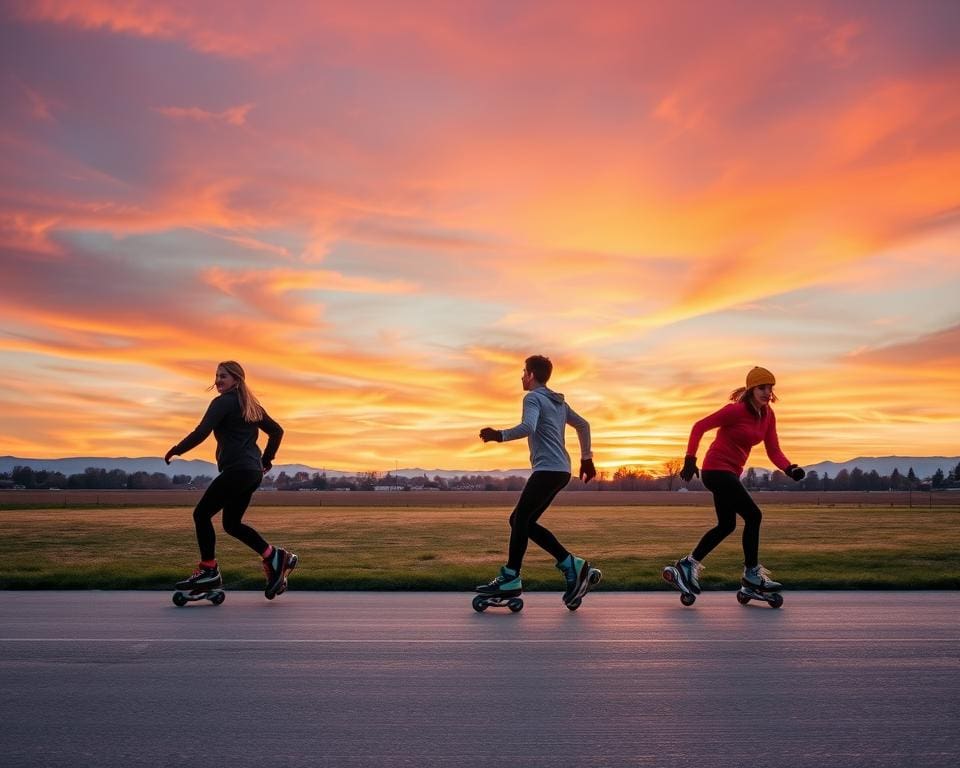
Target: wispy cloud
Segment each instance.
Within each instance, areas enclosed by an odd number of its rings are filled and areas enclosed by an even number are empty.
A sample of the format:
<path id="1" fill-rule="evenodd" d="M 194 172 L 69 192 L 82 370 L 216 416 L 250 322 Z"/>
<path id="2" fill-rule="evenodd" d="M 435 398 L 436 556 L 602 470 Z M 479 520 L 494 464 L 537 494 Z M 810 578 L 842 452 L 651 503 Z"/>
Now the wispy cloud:
<path id="1" fill-rule="evenodd" d="M 246 122 L 247 116 L 254 105 L 250 104 L 245 104 L 218 112 L 213 112 L 197 107 L 159 107 L 155 108 L 157 112 L 171 119 L 192 121 L 202 123 L 223 123 L 234 126 L 243 126 Z"/>

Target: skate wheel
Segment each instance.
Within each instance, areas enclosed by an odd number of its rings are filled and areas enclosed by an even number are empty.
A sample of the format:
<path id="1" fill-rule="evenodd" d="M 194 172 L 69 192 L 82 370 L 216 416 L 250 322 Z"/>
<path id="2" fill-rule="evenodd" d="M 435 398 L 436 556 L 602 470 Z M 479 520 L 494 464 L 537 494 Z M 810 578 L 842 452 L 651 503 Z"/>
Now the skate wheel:
<path id="1" fill-rule="evenodd" d="M 662 578 L 669 583 L 673 584 L 676 582 L 675 573 L 675 569 L 671 566 L 665 566 L 662 570 Z"/>
<path id="2" fill-rule="evenodd" d="M 598 569 L 591 569 L 589 576 L 589 583 L 592 585 L 596 585 L 601 581 L 602 577 L 602 572 Z"/>
<path id="3" fill-rule="evenodd" d="M 522 610 L 524 605 L 521 599 L 513 598 L 515 599 L 511 599 L 506 603 L 510 611 L 516 613 Z"/>
<path id="4" fill-rule="evenodd" d="M 738 602 L 742 605 L 746 605 L 750 602 L 751 598 L 742 591 L 737 591 L 737 598 Z"/>
<path id="5" fill-rule="evenodd" d="M 267 600 L 272 600 L 276 597 L 276 593 L 270 592 L 265 592 L 265 596 Z"/>
<path id="6" fill-rule="evenodd" d="M 576 610 L 580 607 L 582 603 L 582 599 L 578 599 L 565 605 L 571 612 Z"/>
<path id="7" fill-rule="evenodd" d="M 488 604 L 485 598 L 479 595 L 473 598 L 472 605 L 473 609 L 478 612 L 484 612 L 488 606 Z"/>
<path id="8" fill-rule="evenodd" d="M 774 593 L 776 594 L 771 595 L 769 603 L 772 608 L 780 608 L 783 603 L 783 597 L 778 593 Z"/>
<path id="9" fill-rule="evenodd" d="M 225 598 L 225 592 L 215 592 L 208 598 L 213 605 L 218 606 L 224 602 Z"/>
<path id="10" fill-rule="evenodd" d="M 696 596 L 693 594 L 683 593 L 680 598 L 681 604 L 688 607 L 693 605 L 696 600 Z"/>
<path id="11" fill-rule="evenodd" d="M 186 597 L 182 593 L 178 591 L 173 594 L 172 599 L 173 603 L 178 607 L 182 607 L 186 605 L 188 601 Z"/>

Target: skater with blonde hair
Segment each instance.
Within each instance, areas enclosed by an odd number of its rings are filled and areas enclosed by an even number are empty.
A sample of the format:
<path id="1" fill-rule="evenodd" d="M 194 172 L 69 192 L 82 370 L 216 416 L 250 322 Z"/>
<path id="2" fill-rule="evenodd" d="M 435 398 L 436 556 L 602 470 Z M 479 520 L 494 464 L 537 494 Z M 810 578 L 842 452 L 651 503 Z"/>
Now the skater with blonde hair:
<path id="1" fill-rule="evenodd" d="M 213 432 L 217 443 L 216 458 L 220 473 L 208 487 L 194 510 L 193 516 L 200 553 L 200 561 L 194 574 L 175 585 L 178 590 L 200 593 L 222 587 L 222 579 L 215 554 L 216 536 L 211 519 L 222 509 L 222 523 L 224 530 L 254 550 L 261 558 L 266 579 L 265 596 L 270 600 L 287 589 L 287 575 L 298 563 L 297 555 L 282 548 L 271 545 L 253 528 L 242 521 L 254 491 L 260 486 L 265 472 L 270 470 L 283 436 L 283 429 L 267 413 L 248 386 L 243 368 L 236 361 L 225 361 L 218 365 L 213 386 L 219 394 L 211 403 L 197 428 L 165 454 L 165 461 L 169 465 L 172 458 L 187 452 L 201 443 Z M 269 436 L 262 455 L 256 439 L 261 430 Z"/>

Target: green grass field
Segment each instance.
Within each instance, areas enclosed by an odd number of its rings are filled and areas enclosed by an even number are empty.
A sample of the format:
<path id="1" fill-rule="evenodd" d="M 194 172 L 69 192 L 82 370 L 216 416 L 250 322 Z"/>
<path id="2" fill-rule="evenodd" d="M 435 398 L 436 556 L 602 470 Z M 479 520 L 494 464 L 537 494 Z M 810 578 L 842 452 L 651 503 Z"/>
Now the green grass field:
<path id="1" fill-rule="evenodd" d="M 263 507 L 251 507 L 245 519 L 270 541 L 298 552 L 301 564 L 292 576 L 296 589 L 381 589 L 466 590 L 492 577 L 506 556 L 508 508 Z M 957 589 L 960 585 L 960 507 L 912 508 L 883 506 L 839 507 L 779 505 L 765 507 L 760 560 L 789 588 Z M 0 565 L 0 589 L 68 588 L 127 589 L 168 588 L 192 571 L 197 555 L 190 508 L 124 508 L 3 510 L 0 515 L 7 547 Z M 603 589 L 626 590 L 664 589 L 659 568 L 688 552 L 715 520 L 711 509 L 703 507 L 557 507 L 549 509 L 542 520 L 571 551 L 587 557 L 604 571 Z M 218 529 L 218 558 L 228 588 L 259 589 L 263 576 L 256 555 Z M 732 588 L 738 582 L 742 560 L 739 529 L 705 560 L 704 588 Z M 550 557 L 531 544 L 524 566 L 524 588 L 558 590 L 562 583 Z"/>

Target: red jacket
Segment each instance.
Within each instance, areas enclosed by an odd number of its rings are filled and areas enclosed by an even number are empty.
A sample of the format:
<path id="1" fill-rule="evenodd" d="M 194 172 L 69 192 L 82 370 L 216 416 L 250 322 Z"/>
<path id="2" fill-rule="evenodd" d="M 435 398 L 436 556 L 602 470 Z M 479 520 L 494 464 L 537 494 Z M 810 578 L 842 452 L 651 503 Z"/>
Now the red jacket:
<path id="1" fill-rule="evenodd" d="M 745 403 L 737 402 L 729 404 L 694 424 L 691 432 L 686 451 L 687 455 L 695 456 L 703 434 L 711 429 L 718 429 L 716 437 L 707 452 L 702 464 L 702 470 L 719 470 L 733 472 L 739 477 L 742 473 L 752 447 L 763 441 L 767 455 L 777 468 L 785 471 L 791 464 L 779 447 L 774 411 L 767 405 L 758 419 Z"/>

